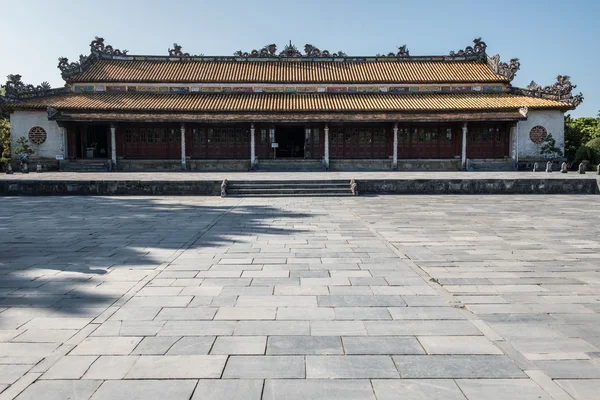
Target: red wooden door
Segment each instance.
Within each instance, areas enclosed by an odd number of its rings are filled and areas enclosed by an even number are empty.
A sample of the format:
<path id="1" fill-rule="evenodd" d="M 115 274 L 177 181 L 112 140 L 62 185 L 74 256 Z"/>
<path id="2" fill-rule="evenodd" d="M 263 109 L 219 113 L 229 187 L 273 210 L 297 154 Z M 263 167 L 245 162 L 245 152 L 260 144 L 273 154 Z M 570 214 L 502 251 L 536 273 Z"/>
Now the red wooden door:
<path id="1" fill-rule="evenodd" d="M 191 127 L 191 158 L 204 159 L 209 158 L 207 150 L 207 135 L 206 128 L 202 127 Z"/>
<path id="2" fill-rule="evenodd" d="M 330 152 L 330 158 L 344 158 L 344 129 L 341 127 L 333 127 L 329 129 Z"/>
<path id="3" fill-rule="evenodd" d="M 454 155 L 454 149 L 453 145 L 454 141 L 454 134 L 453 130 L 451 126 L 444 126 L 444 125 L 440 127 L 439 134 L 439 149 L 438 158 L 452 158 Z"/>

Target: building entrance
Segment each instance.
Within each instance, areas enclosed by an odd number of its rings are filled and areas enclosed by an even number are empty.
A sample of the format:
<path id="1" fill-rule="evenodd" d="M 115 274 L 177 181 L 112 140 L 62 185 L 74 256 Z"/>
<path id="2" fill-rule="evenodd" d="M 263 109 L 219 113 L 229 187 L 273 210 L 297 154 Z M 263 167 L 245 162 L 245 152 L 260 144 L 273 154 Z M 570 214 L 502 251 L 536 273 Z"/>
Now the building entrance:
<path id="1" fill-rule="evenodd" d="M 276 126 L 275 131 L 275 138 L 278 145 L 276 152 L 276 157 L 284 157 L 303 158 L 304 156 L 305 139 L 304 128 L 302 125 L 284 125 L 282 126 Z"/>

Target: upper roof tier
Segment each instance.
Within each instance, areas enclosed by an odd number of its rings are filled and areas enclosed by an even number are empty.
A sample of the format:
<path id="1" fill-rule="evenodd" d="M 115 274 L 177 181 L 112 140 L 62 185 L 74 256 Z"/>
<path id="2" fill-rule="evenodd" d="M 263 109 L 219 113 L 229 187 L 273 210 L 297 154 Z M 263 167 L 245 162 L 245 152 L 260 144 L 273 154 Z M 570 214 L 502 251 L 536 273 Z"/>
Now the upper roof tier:
<path id="1" fill-rule="evenodd" d="M 389 61 L 377 62 L 337 62 L 333 63 L 315 62 L 282 62 L 278 60 L 266 62 L 196 61 L 133 61 L 99 60 L 81 73 L 66 80 L 70 82 L 169 83 L 275 83 L 279 84 L 314 83 L 322 84 L 333 83 L 363 84 L 374 83 L 495 83 L 506 83 L 509 79 L 494 74 L 486 64 L 476 61 L 460 62 L 456 61 L 442 62 Z"/>
<path id="2" fill-rule="evenodd" d="M 291 43 L 278 53 L 275 44 L 246 53 L 239 51 L 232 56 L 192 56 L 182 51 L 176 43 L 167 56 L 135 56 L 109 46 L 105 46 L 103 38 L 97 38 L 90 44 L 91 52 L 89 56 L 80 56 L 80 61 L 71 63 L 64 57 L 59 58 L 59 66 L 66 83 L 101 82 L 140 83 L 229 83 L 322 84 L 326 83 L 373 84 L 386 83 L 390 84 L 415 83 L 433 84 L 450 83 L 510 83 L 520 66 L 516 58 L 507 63 L 500 62 L 499 56 L 487 57 L 486 44 L 480 39 L 474 39 L 474 45 L 445 56 L 410 56 L 406 46 L 399 47 L 398 52 L 367 57 L 350 57 L 341 52 L 331 53 L 306 44 L 303 54 Z"/>

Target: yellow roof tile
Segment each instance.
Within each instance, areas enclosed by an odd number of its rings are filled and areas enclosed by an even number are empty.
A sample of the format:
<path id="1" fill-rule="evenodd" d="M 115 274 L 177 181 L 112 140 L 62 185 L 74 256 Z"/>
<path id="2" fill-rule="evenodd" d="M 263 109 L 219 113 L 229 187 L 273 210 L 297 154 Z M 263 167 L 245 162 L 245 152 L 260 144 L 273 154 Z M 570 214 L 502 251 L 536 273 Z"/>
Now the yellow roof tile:
<path id="1" fill-rule="evenodd" d="M 83 72 L 66 80 L 74 82 L 173 83 L 317 83 L 471 83 L 509 82 L 506 78 L 495 74 L 485 62 L 471 61 L 388 61 L 374 62 L 258 61 L 248 62 L 220 61 L 135 61 L 101 60 L 94 63 Z"/>
<path id="2" fill-rule="evenodd" d="M 151 112 L 155 111 L 178 112 L 342 112 L 355 111 L 359 112 L 382 111 L 407 112 L 422 112 L 468 110 L 517 110 L 521 107 L 551 109 L 571 109 L 569 104 L 557 101 L 505 93 L 494 94 L 474 93 L 398 94 L 387 93 L 369 94 L 294 94 L 290 93 L 272 94 L 226 94 L 204 93 L 173 94 L 139 93 L 73 93 L 64 95 L 8 104 L 8 108 L 17 109 L 45 109 L 49 107 L 61 110 L 102 111 L 128 111 Z"/>

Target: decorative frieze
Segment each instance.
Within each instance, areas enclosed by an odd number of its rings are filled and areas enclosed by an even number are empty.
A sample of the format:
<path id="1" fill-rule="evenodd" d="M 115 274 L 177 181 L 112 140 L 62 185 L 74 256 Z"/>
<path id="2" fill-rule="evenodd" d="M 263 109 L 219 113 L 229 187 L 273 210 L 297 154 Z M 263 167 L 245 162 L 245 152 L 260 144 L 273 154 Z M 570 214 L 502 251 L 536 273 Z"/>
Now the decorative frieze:
<path id="1" fill-rule="evenodd" d="M 506 87 L 502 85 L 485 85 L 465 86 L 461 85 L 447 86 L 424 85 L 418 86 L 395 86 L 381 85 L 359 86 L 346 86 L 342 85 L 330 86 L 227 86 L 197 86 L 191 85 L 165 86 L 107 85 L 76 84 L 72 87 L 74 92 L 106 92 L 110 93 L 129 92 L 160 93 L 241 93 L 469 93 L 473 92 L 496 93 L 506 92 Z"/>

